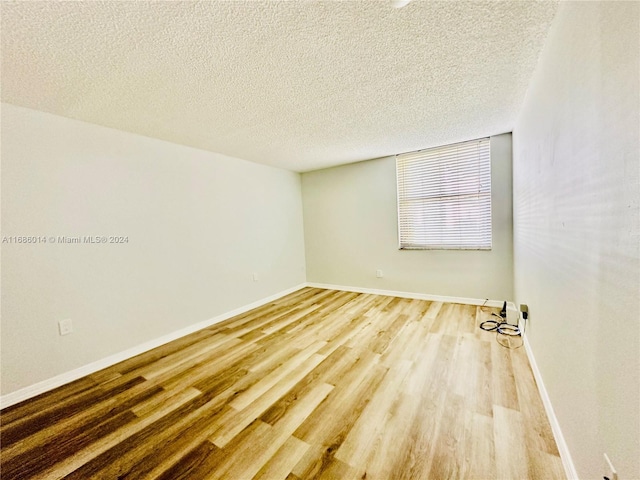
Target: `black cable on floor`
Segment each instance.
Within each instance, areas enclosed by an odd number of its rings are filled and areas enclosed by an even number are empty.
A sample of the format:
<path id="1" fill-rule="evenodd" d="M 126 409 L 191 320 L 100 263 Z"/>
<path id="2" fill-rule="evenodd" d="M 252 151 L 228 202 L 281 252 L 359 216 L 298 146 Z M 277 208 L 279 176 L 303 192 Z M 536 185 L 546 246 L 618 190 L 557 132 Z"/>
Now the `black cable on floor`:
<path id="1" fill-rule="evenodd" d="M 505 316 L 503 317 L 493 312 L 491 314 L 501 320 L 486 320 L 480 323 L 479 327 L 483 330 L 489 332 L 496 331 L 496 342 L 504 348 L 515 349 L 522 347 L 524 343 L 524 330 L 520 330 L 520 314 L 519 312 L 517 322 L 515 325 L 511 324 L 506 320 L 506 302 L 502 312 L 503 312 Z M 520 345 L 513 347 L 503 344 L 499 339 L 499 335 L 502 335 L 508 338 L 511 337 L 520 337 L 521 341 Z M 482 308 L 487 304 L 488 299 L 484 299 L 486 300 L 480 308 L 483 312 Z"/>

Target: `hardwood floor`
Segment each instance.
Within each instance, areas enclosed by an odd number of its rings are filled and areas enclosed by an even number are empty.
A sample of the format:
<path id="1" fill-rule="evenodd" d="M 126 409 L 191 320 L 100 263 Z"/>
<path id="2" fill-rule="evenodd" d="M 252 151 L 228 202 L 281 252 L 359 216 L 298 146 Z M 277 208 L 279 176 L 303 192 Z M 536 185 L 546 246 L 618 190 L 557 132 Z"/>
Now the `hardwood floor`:
<path id="1" fill-rule="evenodd" d="M 509 349 L 499 345 L 494 334 L 480 330 L 477 325 L 492 314 L 490 308 L 309 288 L 305 288 L 281 299 L 128 360 L 1 412 L 1 479 L 107 479 L 309 479 L 565 479 L 558 451 L 523 348 Z"/>

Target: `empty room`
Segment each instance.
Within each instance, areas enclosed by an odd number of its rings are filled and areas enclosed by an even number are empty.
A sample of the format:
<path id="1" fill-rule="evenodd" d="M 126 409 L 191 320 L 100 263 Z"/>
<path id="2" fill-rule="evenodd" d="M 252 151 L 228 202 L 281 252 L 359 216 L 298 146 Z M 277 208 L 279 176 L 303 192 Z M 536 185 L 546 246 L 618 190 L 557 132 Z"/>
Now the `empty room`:
<path id="1" fill-rule="evenodd" d="M 1 71 L 1 198 L 0 477 L 4 479 L 159 479 L 298 480 L 317 479 L 640 480 L 640 1 L 324 0 L 98 1 L 0 1 Z"/>

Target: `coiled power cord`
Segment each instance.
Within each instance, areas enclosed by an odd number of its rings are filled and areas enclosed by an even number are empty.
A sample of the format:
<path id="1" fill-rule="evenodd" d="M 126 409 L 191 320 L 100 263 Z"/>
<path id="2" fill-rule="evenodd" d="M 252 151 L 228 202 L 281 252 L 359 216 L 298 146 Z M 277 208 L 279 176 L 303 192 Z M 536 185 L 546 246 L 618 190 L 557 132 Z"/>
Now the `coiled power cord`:
<path id="1" fill-rule="evenodd" d="M 520 315 L 518 315 L 518 319 L 516 324 L 510 324 L 507 320 L 507 302 L 505 301 L 499 315 L 493 312 L 490 315 L 497 317 L 499 320 L 492 319 L 481 322 L 479 326 L 482 330 L 490 332 L 496 331 L 496 340 L 502 347 L 513 349 L 520 348 L 523 344 L 524 327 L 521 331 L 520 324 Z M 508 337 L 520 337 L 522 341 L 519 345 L 512 347 L 509 340 L 507 345 L 500 341 L 500 335 Z M 523 318 L 526 322 L 527 316 L 527 312 L 523 312 Z M 487 298 L 480 308 L 482 309 L 487 303 L 488 299 Z"/>

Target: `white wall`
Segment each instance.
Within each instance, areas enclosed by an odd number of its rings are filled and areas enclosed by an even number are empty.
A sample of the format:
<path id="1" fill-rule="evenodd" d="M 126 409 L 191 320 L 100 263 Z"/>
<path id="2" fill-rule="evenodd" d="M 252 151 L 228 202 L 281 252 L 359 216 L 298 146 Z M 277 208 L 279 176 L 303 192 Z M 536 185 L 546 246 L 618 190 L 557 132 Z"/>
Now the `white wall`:
<path id="1" fill-rule="evenodd" d="M 302 175 L 306 256 L 307 262 L 307 281 L 355 287 L 474 298 L 511 299 L 513 295 L 512 243 L 511 134 L 491 137 L 492 183 L 493 250 L 488 251 L 430 250 L 398 250 L 395 158 L 390 157 L 306 173 Z M 384 278 L 375 278 L 376 269 L 383 269 Z"/>
<path id="2" fill-rule="evenodd" d="M 305 282 L 300 178 L 298 174 L 19 107 L 2 104 L 2 236 L 42 235 L 47 236 L 127 235 L 130 243 L 118 245 L 2 244 L 2 394 L 7 393 L 89 363 Z M 72 318 L 76 332 L 63 338 L 57 334 L 57 321 Z M 253 271 L 260 275 L 257 283 L 250 278 Z"/>
<path id="3" fill-rule="evenodd" d="M 533 351 L 580 478 L 603 478 L 603 452 L 607 452 L 623 479 L 640 479 L 640 247 L 639 210 L 640 190 L 639 171 L 640 93 L 639 28 L 640 4 L 636 2 L 562 2 L 514 131 L 514 230 L 516 299 L 530 306 L 529 336 Z"/>

